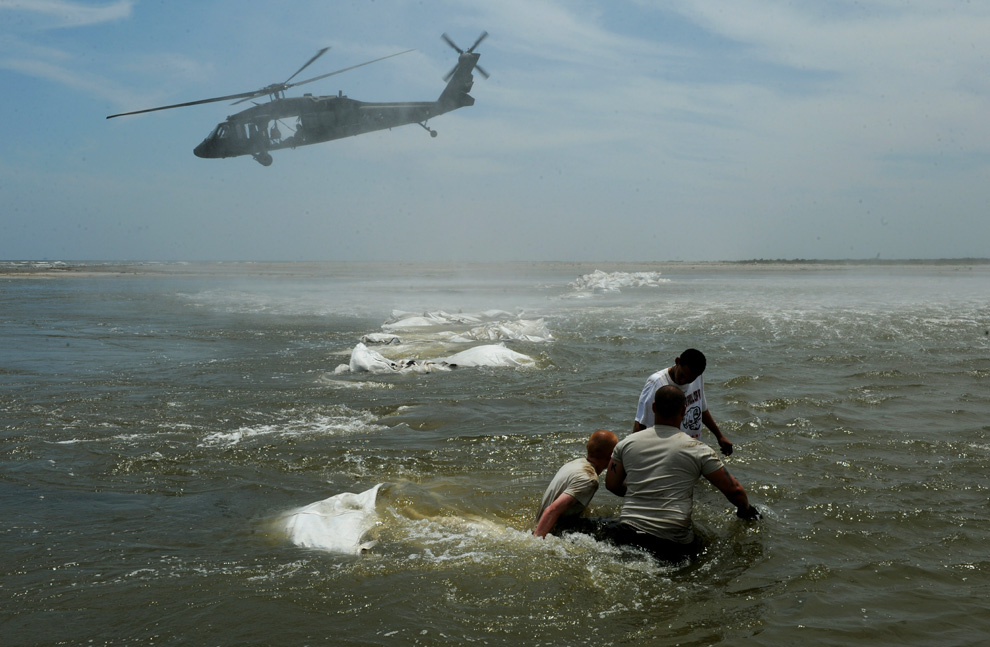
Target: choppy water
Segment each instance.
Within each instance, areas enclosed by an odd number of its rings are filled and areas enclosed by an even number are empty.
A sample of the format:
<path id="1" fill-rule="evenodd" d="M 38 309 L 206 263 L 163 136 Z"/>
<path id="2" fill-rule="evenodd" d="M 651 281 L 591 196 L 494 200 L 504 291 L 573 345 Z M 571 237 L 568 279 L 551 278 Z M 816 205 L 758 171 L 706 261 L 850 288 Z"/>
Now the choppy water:
<path id="1" fill-rule="evenodd" d="M 471 265 L 288 265 L 87 267 L 0 278 L 0 641 L 4 645 L 721 645 L 984 645 L 990 638 L 990 486 L 990 265 L 818 266 L 673 265 L 609 267 L 571 264 Z M 674 568 L 579 537 L 534 539 L 532 514 L 557 466 L 582 453 L 585 436 L 598 427 L 628 433 L 643 380 L 689 345 L 708 354 L 707 393 L 711 410 L 737 449 L 726 464 L 768 514 L 756 527 L 741 523 L 706 482 L 698 486 L 694 520 L 709 547 L 695 564 Z M 477 367 L 402 375 L 337 372 L 362 336 L 379 331 L 393 311 L 473 313 L 494 309 L 545 322 L 553 341 L 505 341 L 506 346 L 535 359 L 531 368 Z M 382 482 L 375 549 L 357 558 L 294 547 L 274 522 L 287 511 L 342 492 L 359 492 Z M 569 283 L 593 271 L 661 271 L 671 282 L 606 294 L 579 293 Z M 619 501 L 602 487 L 592 505 L 599 514 L 617 513 Z M 456 346 L 422 342 L 405 349 L 438 357 Z"/>

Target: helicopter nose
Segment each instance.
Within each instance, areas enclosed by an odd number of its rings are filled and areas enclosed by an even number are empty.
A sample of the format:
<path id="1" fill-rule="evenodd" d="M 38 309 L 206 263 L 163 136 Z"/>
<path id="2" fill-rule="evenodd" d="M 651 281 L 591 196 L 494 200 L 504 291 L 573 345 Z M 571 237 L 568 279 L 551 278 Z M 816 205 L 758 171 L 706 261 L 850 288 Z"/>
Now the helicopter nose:
<path id="1" fill-rule="evenodd" d="M 217 158 L 221 156 L 221 152 L 219 143 L 214 136 L 209 136 L 193 149 L 194 155 L 201 158 Z"/>

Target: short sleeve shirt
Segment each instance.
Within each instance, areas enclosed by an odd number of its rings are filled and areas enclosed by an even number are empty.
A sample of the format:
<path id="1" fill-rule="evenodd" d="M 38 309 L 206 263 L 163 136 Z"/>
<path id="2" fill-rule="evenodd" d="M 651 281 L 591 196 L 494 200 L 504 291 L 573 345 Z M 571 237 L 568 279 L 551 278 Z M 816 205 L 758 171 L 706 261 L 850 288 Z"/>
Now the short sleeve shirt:
<path id="1" fill-rule="evenodd" d="M 586 458 L 579 458 L 567 463 L 560 468 L 545 491 L 536 518 L 540 518 L 546 508 L 550 506 L 560 495 L 566 493 L 576 499 L 561 517 L 580 515 L 591 501 L 599 486 L 599 479 L 594 467 Z"/>
<path id="2" fill-rule="evenodd" d="M 680 385 L 675 383 L 669 373 L 669 368 L 653 373 L 646 381 L 639 400 L 635 419 L 645 427 L 653 427 L 655 420 L 652 406 L 658 389 L 666 385 L 672 385 L 681 389 L 685 394 L 687 406 L 687 411 L 681 425 L 681 430 L 688 435 L 697 439 L 701 437 L 702 421 L 702 414 L 708 410 L 702 376 L 687 385 Z"/>
<path id="3" fill-rule="evenodd" d="M 621 463 L 626 475 L 626 490 L 620 514 L 620 521 L 661 538 L 680 543 L 687 543 L 693 540 L 691 521 L 694 487 L 700 477 L 716 471 L 725 466 L 710 446 L 668 426 L 655 426 L 631 434 L 618 443 L 611 458 Z"/>

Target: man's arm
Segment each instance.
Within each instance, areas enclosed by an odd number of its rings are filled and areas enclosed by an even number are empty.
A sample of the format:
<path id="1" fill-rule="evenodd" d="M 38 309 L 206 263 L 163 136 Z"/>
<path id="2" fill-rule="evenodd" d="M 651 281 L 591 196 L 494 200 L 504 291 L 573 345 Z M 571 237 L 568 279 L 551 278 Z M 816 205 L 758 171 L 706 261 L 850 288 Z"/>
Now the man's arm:
<path id="1" fill-rule="evenodd" d="M 625 483 L 626 473 L 621 462 L 617 461 L 613 457 L 607 469 L 605 485 L 607 489 L 614 494 L 620 497 L 624 497 L 627 489 Z"/>
<path id="2" fill-rule="evenodd" d="M 733 444 L 722 433 L 710 412 L 707 410 L 702 413 L 702 422 L 713 434 L 716 438 L 722 453 L 727 456 L 732 454 L 733 450 Z"/>
<path id="3" fill-rule="evenodd" d="M 709 474 L 704 475 L 707 480 L 718 489 L 719 489 L 728 500 L 737 507 L 737 516 L 747 519 L 758 518 L 759 513 L 755 508 L 750 505 L 747 494 L 739 482 L 723 467 Z"/>
<path id="4" fill-rule="evenodd" d="M 723 467 L 703 476 L 714 486 L 733 504 L 738 508 L 749 508 L 748 496 L 739 482 Z"/>
<path id="5" fill-rule="evenodd" d="M 535 536 L 543 538 L 552 530 L 561 516 L 577 499 L 571 495 L 565 492 L 558 496 L 543 512 L 533 533 Z"/>
<path id="6" fill-rule="evenodd" d="M 632 432 L 634 433 L 647 428 L 637 420 L 634 420 L 634 421 Z"/>

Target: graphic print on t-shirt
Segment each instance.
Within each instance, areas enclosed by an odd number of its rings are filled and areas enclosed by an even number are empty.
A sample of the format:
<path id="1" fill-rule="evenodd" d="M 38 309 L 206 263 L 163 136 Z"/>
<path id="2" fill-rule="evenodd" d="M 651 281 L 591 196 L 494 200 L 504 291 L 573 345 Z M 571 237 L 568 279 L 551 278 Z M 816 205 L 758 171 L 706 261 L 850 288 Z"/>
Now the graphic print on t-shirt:
<path id="1" fill-rule="evenodd" d="M 701 420 L 702 416 L 702 412 L 700 406 L 693 406 L 688 408 L 684 419 L 682 423 L 683 427 L 691 432 L 689 435 L 697 436 L 700 431 L 702 424 Z"/>

